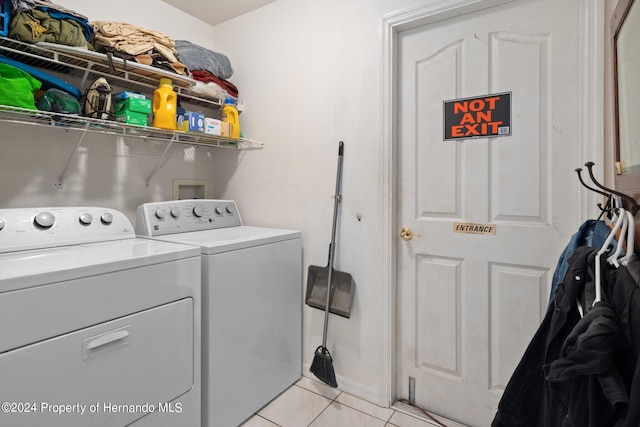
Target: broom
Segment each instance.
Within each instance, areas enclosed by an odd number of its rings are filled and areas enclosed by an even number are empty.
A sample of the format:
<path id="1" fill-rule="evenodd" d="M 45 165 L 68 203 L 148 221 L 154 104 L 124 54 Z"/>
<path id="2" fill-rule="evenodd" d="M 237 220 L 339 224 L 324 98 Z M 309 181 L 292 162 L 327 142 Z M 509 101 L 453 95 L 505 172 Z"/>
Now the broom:
<path id="1" fill-rule="evenodd" d="M 328 279 L 326 296 L 324 324 L 322 345 L 315 350 L 314 358 L 310 370 L 317 378 L 332 387 L 338 387 L 336 380 L 333 364 L 333 360 L 326 346 L 327 337 L 328 319 L 330 311 L 330 300 L 333 268 L 335 249 L 335 241 L 338 205 L 340 200 L 341 177 L 342 173 L 343 149 L 344 142 L 340 141 L 339 146 L 338 162 L 335 197 L 334 204 L 333 219 L 329 258 Z"/>

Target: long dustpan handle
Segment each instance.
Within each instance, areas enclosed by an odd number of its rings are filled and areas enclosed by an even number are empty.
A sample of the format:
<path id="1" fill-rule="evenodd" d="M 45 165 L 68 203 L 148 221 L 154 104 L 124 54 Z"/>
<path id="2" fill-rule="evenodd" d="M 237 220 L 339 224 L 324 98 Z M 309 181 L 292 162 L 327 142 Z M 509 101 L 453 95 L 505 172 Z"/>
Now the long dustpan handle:
<path id="1" fill-rule="evenodd" d="M 336 184 L 334 203 L 331 242 L 329 252 L 329 265 L 327 289 L 325 307 L 325 313 L 323 335 L 323 341 L 322 346 L 326 348 L 327 333 L 330 304 L 330 296 L 335 250 L 335 242 L 337 219 L 338 207 L 340 200 L 340 193 L 342 177 L 343 152 L 344 146 L 343 141 L 339 141 L 339 148 Z"/>

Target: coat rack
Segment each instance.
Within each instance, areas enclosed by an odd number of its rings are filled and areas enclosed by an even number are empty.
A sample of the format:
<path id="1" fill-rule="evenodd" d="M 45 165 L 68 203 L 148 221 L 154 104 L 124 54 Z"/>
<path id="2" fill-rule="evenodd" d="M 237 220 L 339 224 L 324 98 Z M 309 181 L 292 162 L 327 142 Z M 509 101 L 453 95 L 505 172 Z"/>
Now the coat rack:
<path id="1" fill-rule="evenodd" d="M 586 184 L 581 175 L 582 168 L 575 169 L 580 183 L 586 188 L 608 198 L 604 208 L 600 202 L 597 207 L 604 213 L 606 213 L 608 218 L 611 219 L 614 209 L 613 196 L 618 196 L 622 202 L 625 210 L 631 214 L 634 219 L 640 207 L 635 199 L 627 194 L 618 191 L 610 188 L 606 187 L 597 181 L 594 175 L 593 170 L 594 163 L 592 161 L 585 163 L 591 180 L 597 188 L 592 187 Z M 636 234 L 638 234 L 638 227 L 636 227 Z"/>

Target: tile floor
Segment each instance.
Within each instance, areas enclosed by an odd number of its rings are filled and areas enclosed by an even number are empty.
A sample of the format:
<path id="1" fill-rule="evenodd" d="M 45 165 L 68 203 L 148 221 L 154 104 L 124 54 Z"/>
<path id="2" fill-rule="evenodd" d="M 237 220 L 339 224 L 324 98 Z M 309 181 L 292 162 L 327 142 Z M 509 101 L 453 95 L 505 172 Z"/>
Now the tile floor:
<path id="1" fill-rule="evenodd" d="M 304 377 L 263 408 L 255 415 L 242 425 L 242 427 L 390 427 L 432 427 L 436 425 L 391 408 L 381 408 L 376 405 L 330 387 L 318 381 Z"/>

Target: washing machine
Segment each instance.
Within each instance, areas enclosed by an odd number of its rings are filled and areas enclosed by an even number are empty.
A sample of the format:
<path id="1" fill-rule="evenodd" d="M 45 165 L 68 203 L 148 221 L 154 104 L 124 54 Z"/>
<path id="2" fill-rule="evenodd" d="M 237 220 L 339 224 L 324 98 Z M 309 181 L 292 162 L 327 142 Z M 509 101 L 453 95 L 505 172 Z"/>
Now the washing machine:
<path id="1" fill-rule="evenodd" d="M 203 373 L 202 394 L 203 425 L 209 427 L 224 427 L 237 426 L 301 378 L 302 369 L 301 342 L 302 295 L 301 236 L 300 231 L 243 225 L 236 203 L 230 200 L 204 200 L 200 199 L 150 203 L 138 207 L 136 222 L 136 234 L 154 239 L 197 246 L 202 252 L 202 369 Z"/>
<path id="2" fill-rule="evenodd" d="M 95 207 L 49 207 L 0 210 L 0 425 L 16 427 L 157 426 L 199 426 L 201 421 L 200 394 L 200 252 L 191 246 L 136 238 L 131 222 L 118 210 Z"/>

